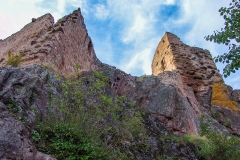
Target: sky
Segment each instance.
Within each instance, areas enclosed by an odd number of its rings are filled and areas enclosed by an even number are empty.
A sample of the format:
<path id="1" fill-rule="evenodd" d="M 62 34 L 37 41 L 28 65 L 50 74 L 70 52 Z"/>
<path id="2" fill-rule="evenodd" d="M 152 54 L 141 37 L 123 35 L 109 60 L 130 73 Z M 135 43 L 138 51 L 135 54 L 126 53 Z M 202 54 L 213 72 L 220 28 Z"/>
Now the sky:
<path id="1" fill-rule="evenodd" d="M 214 30 L 220 30 L 224 25 L 224 21 L 217 10 L 224 6 L 228 6 L 231 0 L 0 0 L 0 39 L 4 39 L 23 28 L 26 24 L 31 22 L 31 19 L 39 17 L 47 13 L 51 13 L 54 16 L 55 22 L 62 17 L 70 13 L 74 10 L 80 7 L 89 34 L 92 39 L 95 51 L 98 58 L 103 62 L 116 67 L 134 76 L 147 75 L 151 75 L 151 63 L 158 44 L 166 31 L 176 34 L 185 44 L 198 47 L 209 50 L 213 57 L 227 52 L 229 47 L 204 40 L 204 37 L 213 33 Z M 226 84 L 230 85 L 235 89 L 240 89 L 240 70 L 224 80 Z M 222 72 L 224 65 L 217 62 L 218 69 Z"/>

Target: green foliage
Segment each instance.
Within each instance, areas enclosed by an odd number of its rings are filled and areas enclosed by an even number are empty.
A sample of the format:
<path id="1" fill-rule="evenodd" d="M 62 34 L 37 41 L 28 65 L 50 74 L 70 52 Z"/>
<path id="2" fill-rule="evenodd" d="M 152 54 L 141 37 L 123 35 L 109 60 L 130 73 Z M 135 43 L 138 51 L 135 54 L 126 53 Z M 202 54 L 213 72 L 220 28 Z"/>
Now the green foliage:
<path id="1" fill-rule="evenodd" d="M 75 72 L 75 76 L 78 77 L 79 75 L 79 70 L 83 67 L 78 63 L 76 63 L 74 67 Z"/>
<path id="2" fill-rule="evenodd" d="M 41 130 L 41 135 L 37 132 L 34 130 L 33 134 L 32 132 L 32 137 L 33 141 L 38 142 L 42 139 L 41 146 L 44 146 L 39 148 L 40 151 L 50 154 L 52 154 L 58 159 L 79 159 L 83 160 L 92 159 L 101 159 L 101 157 L 104 157 L 104 153 L 101 153 L 99 149 L 91 144 L 91 140 L 90 140 L 78 133 L 76 129 L 77 126 L 72 125 L 74 124 L 58 123 L 60 124 L 55 124 L 51 127 L 47 125 Z"/>
<path id="3" fill-rule="evenodd" d="M 209 129 L 211 125 L 211 123 L 209 122 L 204 122 L 205 117 L 206 116 L 202 114 L 200 118 L 201 123 L 200 127 L 201 131 L 200 129 L 200 135 L 202 136 L 206 135 L 209 130 Z"/>
<path id="4" fill-rule="evenodd" d="M 231 160 L 240 159 L 240 140 L 238 137 L 232 136 L 227 136 L 223 134 L 214 132 L 209 129 L 211 125 L 209 122 L 205 122 L 207 123 L 202 123 L 200 127 L 201 129 L 201 133 L 202 139 L 200 138 L 189 139 L 190 142 L 195 144 L 201 148 L 197 151 L 198 155 L 208 160 L 213 160 L 211 159 L 218 160 Z M 205 119 L 202 115 L 201 120 Z"/>
<path id="5" fill-rule="evenodd" d="M 8 59 L 6 63 L 8 64 L 6 65 L 10 65 L 14 67 L 20 66 L 18 65 L 21 63 L 22 59 L 21 55 L 17 54 L 12 54 L 9 50 L 8 55 Z"/>
<path id="6" fill-rule="evenodd" d="M 226 118 L 224 121 L 224 125 L 227 127 L 231 127 L 231 123 L 229 119 Z"/>
<path id="7" fill-rule="evenodd" d="M 207 132 L 205 136 L 207 137 L 208 141 L 205 142 L 200 145 L 201 150 L 198 151 L 198 154 L 206 158 L 206 159 L 225 160 L 231 160 L 240 159 L 240 140 L 236 137 L 234 136 L 228 137 L 224 135 L 210 131 L 208 132 Z"/>
<path id="8" fill-rule="evenodd" d="M 80 64 L 78 63 L 74 65 L 76 66 L 74 67 L 76 72 L 80 69 L 82 68 Z"/>
<path id="9" fill-rule="evenodd" d="M 10 100 L 7 105 L 7 107 L 9 111 L 10 112 L 14 114 L 14 115 L 20 111 L 21 109 L 17 104 L 15 100 L 14 99 L 10 99 Z"/>
<path id="10" fill-rule="evenodd" d="M 219 112 L 215 112 L 214 117 L 218 120 L 222 119 L 221 118 L 221 116 Z"/>
<path id="11" fill-rule="evenodd" d="M 41 140 L 41 136 L 39 132 L 35 130 L 32 130 L 31 135 L 31 137 L 32 141 L 36 143 L 40 141 Z"/>
<path id="12" fill-rule="evenodd" d="M 32 92 L 29 98 L 29 103 L 31 107 L 34 101 L 34 93 Z"/>
<path id="13" fill-rule="evenodd" d="M 79 78 L 75 80 L 68 80 L 62 84 L 62 96 L 59 98 L 53 98 L 49 107 L 48 118 L 37 127 L 32 133 L 32 140 L 35 142 L 38 149 L 46 153 L 54 155 L 58 159 L 129 159 L 125 151 L 126 148 L 123 143 L 125 142 L 140 141 L 135 145 L 145 143 L 145 134 L 146 134 L 139 109 L 137 109 L 134 102 L 128 100 L 126 96 L 121 96 L 109 95 L 110 92 L 108 87 L 109 81 L 107 77 L 101 72 L 97 71 L 92 74 L 92 76 L 88 77 Z"/>
<path id="14" fill-rule="evenodd" d="M 206 36 L 205 39 L 208 41 L 213 41 L 213 42 L 221 44 L 221 43 L 226 45 L 229 46 L 229 52 L 222 55 L 220 55 L 214 58 L 215 62 L 219 62 L 226 63 L 226 65 L 223 71 L 224 78 L 225 77 L 226 77 L 233 73 L 240 68 L 240 48 L 239 44 L 240 40 L 240 1 L 238 0 L 232 0 L 229 7 L 223 7 L 219 9 L 220 15 L 224 17 L 225 23 L 225 27 L 220 29 L 222 30 L 220 31 L 214 31 L 214 33 L 215 34 Z"/>
<path id="15" fill-rule="evenodd" d="M 150 75 L 141 75 L 141 76 L 137 78 L 138 83 L 139 82 L 143 82 L 144 79 L 150 77 Z"/>

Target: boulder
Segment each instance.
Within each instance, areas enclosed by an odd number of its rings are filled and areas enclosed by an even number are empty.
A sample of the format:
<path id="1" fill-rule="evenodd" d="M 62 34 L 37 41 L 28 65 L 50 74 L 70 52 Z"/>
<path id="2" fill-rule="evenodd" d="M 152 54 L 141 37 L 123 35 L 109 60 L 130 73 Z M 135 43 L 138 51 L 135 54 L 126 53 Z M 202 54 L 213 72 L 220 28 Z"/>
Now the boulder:
<path id="1" fill-rule="evenodd" d="M 0 68 L 0 159 L 30 159 L 28 160 L 37 159 L 41 160 L 46 159 L 52 160 L 53 158 L 38 151 L 35 146 L 31 141 L 30 136 L 34 126 L 42 119 L 46 116 L 50 91 L 52 95 L 57 95 L 58 91 L 60 87 L 60 83 L 55 79 L 53 74 L 46 69 L 38 65 L 31 65 L 33 66 L 14 68 Z"/>

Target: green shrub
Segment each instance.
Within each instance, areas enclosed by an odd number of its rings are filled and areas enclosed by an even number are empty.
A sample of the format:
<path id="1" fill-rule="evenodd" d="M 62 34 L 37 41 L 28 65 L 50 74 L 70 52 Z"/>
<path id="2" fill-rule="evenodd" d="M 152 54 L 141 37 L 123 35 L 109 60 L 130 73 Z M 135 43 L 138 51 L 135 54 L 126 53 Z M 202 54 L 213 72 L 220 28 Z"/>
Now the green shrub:
<path id="1" fill-rule="evenodd" d="M 53 98 L 49 103 L 49 114 L 47 118 L 37 126 L 32 134 L 32 140 L 35 141 L 37 148 L 46 153 L 54 155 L 58 159 L 130 159 L 125 152 L 126 147 L 122 145 L 125 142 L 139 141 L 139 146 L 145 139 L 145 131 L 140 112 L 135 105 L 135 103 L 129 100 L 124 96 L 117 96 L 113 95 L 109 96 L 110 91 L 108 87 L 108 78 L 103 73 L 97 71 L 92 74 L 92 76 L 79 78 L 75 80 L 68 80 L 62 84 L 62 98 Z M 140 139 L 142 140 L 140 144 Z"/>
<path id="2" fill-rule="evenodd" d="M 6 63 L 8 64 L 6 65 L 10 65 L 14 67 L 20 66 L 18 65 L 20 64 L 22 60 L 22 56 L 19 54 L 12 54 L 9 50 L 8 55 L 8 59 Z"/>
<path id="3" fill-rule="evenodd" d="M 225 135 L 222 133 L 216 133 L 210 130 L 211 123 L 207 122 L 205 122 L 200 126 L 201 130 L 201 137 L 197 138 L 189 138 L 188 140 L 198 146 L 199 146 L 199 150 L 197 152 L 198 155 L 208 160 L 213 160 L 211 159 L 218 160 L 233 160 L 240 159 L 240 140 L 238 137 L 234 136 L 229 136 Z M 205 119 L 202 115 L 201 120 Z"/>
<path id="4" fill-rule="evenodd" d="M 106 155 L 103 155 L 107 153 L 99 151 L 100 148 L 96 146 L 93 146 L 91 140 L 90 140 L 78 133 L 77 129 L 75 128 L 78 127 L 72 124 L 58 123 L 60 124 L 55 124 L 51 127 L 47 125 L 47 126 L 42 125 L 41 134 L 41 138 L 42 140 L 39 149 L 41 151 L 49 154 L 53 154 L 57 159 L 79 159 L 83 160 L 90 159 L 101 159 Z M 39 141 L 38 136 L 35 136 L 35 140 Z M 35 132 L 35 135 L 39 135 L 38 133 L 36 134 Z"/>
<path id="5" fill-rule="evenodd" d="M 198 152 L 199 155 L 202 156 L 207 159 L 224 160 L 233 160 L 240 159 L 240 140 L 236 137 L 234 136 L 228 137 L 224 135 L 219 133 L 215 133 L 211 131 L 209 131 L 205 136 L 207 137 L 208 141 L 199 147 L 201 148 Z"/>
<path id="6" fill-rule="evenodd" d="M 199 159 L 214 160 L 235 160 L 240 159 L 240 139 L 237 137 L 233 136 L 229 137 L 219 133 L 215 133 L 209 130 L 206 130 L 208 131 L 203 133 L 205 134 L 201 136 L 195 135 L 188 135 L 180 137 L 172 135 L 167 135 L 169 136 L 164 137 L 164 139 L 169 139 L 174 140 L 180 143 L 185 140 L 195 145 L 196 146 L 195 151 Z"/>

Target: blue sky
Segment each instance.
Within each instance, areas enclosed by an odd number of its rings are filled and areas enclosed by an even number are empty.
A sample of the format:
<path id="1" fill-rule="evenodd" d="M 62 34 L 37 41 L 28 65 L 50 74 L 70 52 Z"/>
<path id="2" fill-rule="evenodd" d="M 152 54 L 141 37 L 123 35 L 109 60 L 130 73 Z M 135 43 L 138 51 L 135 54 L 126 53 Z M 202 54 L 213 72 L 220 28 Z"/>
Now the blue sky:
<path id="1" fill-rule="evenodd" d="M 212 34 L 214 30 L 219 30 L 224 24 L 223 18 L 219 14 L 218 9 L 223 6 L 228 6 L 231 0 L 142 0 L 0 0 L 0 19 L 1 23 L 0 30 L 0 39 L 3 39 L 20 30 L 25 25 L 31 21 L 31 18 L 36 18 L 46 13 L 51 13 L 54 17 L 56 22 L 60 18 L 70 13 L 74 10 L 80 7 L 85 20 L 85 23 L 89 34 L 92 39 L 97 56 L 102 62 L 113 65 L 127 73 L 138 76 L 145 74 L 151 74 L 151 62 L 157 46 L 162 37 L 166 31 L 176 34 L 183 42 L 191 46 L 197 46 L 209 50 L 213 56 L 227 52 L 227 47 L 206 41 L 203 36 Z M 240 71 L 225 79 L 225 83 L 230 84 L 234 89 L 240 88 Z M 223 65 L 219 63 L 216 65 L 221 72 L 223 68 Z"/>

